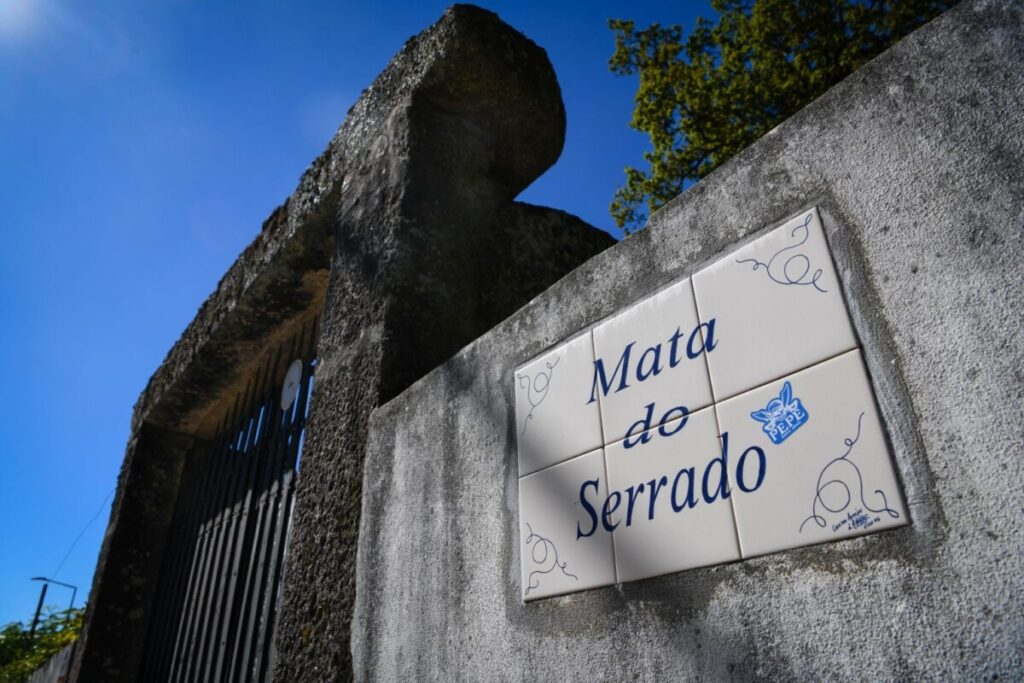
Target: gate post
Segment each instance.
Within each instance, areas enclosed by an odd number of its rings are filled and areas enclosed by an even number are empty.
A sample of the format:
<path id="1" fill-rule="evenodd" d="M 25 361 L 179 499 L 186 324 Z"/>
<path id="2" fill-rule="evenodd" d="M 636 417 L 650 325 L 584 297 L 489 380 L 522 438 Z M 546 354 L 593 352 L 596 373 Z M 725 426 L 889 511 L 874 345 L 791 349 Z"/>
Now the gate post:
<path id="1" fill-rule="evenodd" d="M 513 203 L 513 198 L 558 159 L 564 139 L 565 114 L 556 77 L 544 51 L 491 13 L 471 6 L 456 5 L 431 27 L 408 42 L 350 112 L 323 160 L 320 188 L 341 185 L 335 224 L 335 249 L 322 320 L 318 367 L 300 474 L 276 638 L 275 681 L 351 679 L 350 625 L 355 598 L 355 569 L 368 419 L 372 411 L 520 306 L 536 291 L 611 242 L 610 238 L 561 213 Z"/>
<path id="2" fill-rule="evenodd" d="M 355 597 L 355 568 L 367 426 L 371 412 L 584 261 L 613 243 L 612 238 L 564 212 L 515 202 L 514 197 L 558 159 L 564 139 L 565 115 L 556 78 L 544 51 L 485 10 L 456 4 L 431 28 L 410 40 L 360 99 L 324 153 L 307 170 L 293 195 L 267 219 L 261 232 L 231 267 L 151 379 L 135 407 L 133 427 L 96 572 L 71 681 L 138 681 L 152 604 L 187 454 L 195 443 L 212 437 L 218 421 L 255 371 L 262 352 L 322 311 L 316 376 L 271 661 L 275 680 L 332 680 L 352 677 L 349 631 Z M 275 630 L 272 613 L 264 627 Z"/>

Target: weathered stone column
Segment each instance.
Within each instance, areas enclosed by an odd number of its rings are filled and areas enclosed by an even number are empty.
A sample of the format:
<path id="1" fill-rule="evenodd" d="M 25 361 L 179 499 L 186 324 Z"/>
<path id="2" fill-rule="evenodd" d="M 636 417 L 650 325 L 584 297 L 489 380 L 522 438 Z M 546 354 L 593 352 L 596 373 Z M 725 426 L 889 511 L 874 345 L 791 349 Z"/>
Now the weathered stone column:
<path id="1" fill-rule="evenodd" d="M 488 12 L 469 6 L 455 6 L 433 27 L 410 41 L 359 100 L 325 151 L 307 170 L 294 194 L 266 220 L 260 233 L 233 264 L 148 383 L 134 410 L 132 432 L 96 571 L 71 681 L 139 681 L 153 602 L 182 475 L 194 444 L 212 437 L 221 418 L 244 389 L 263 354 L 322 312 L 320 355 L 278 624 L 277 680 L 319 680 L 351 677 L 349 638 L 366 429 L 370 412 L 610 243 L 611 238 L 564 212 L 513 202 L 514 196 L 558 159 L 566 120 L 558 86 L 545 52 Z"/>
<path id="2" fill-rule="evenodd" d="M 367 425 L 370 412 L 514 310 L 550 282 L 612 241 L 564 213 L 513 203 L 513 198 L 557 159 L 564 139 L 565 117 L 558 83 L 544 51 L 489 12 L 460 4 L 448 10 L 435 25 L 411 39 L 355 105 L 327 152 L 307 175 L 290 207 L 309 205 L 303 198 L 336 195 L 335 249 L 325 303 L 317 374 L 298 488 L 277 630 L 275 681 L 339 680 L 351 677 L 350 625 L 355 595 L 355 567 Z"/>

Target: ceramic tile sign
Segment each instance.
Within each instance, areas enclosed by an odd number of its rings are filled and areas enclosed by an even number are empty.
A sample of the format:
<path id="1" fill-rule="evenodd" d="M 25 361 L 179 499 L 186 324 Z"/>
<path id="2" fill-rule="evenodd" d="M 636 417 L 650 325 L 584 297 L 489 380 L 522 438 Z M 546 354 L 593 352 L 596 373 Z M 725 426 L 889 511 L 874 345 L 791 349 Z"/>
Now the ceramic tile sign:
<path id="1" fill-rule="evenodd" d="M 810 210 L 693 276 L 693 283 L 697 304 L 702 316 L 716 319 L 718 342 L 714 353 L 707 356 L 715 399 L 719 401 L 855 347 L 856 341 L 841 293 L 839 283 L 816 210 Z"/>
<path id="2" fill-rule="evenodd" d="M 615 562 L 618 581 L 625 582 L 691 568 L 716 564 L 740 559 L 732 509 L 727 498 L 728 454 L 723 459 L 714 409 L 710 407 L 687 416 L 685 426 L 665 436 L 658 434 L 637 450 L 625 448 L 623 440 L 605 448 L 609 483 L 612 490 L 622 492 L 622 502 L 610 509 L 610 524 L 615 543 Z"/>
<path id="3" fill-rule="evenodd" d="M 636 304 L 581 335 L 542 354 L 515 372 L 522 598 L 527 601 L 859 535 L 906 524 L 908 520 L 882 424 L 817 211 L 812 208 L 693 275 Z"/>
<path id="4" fill-rule="evenodd" d="M 523 476 L 600 447 L 602 442 L 598 403 L 589 401 L 589 383 L 594 366 L 592 337 L 588 332 L 545 354 L 516 372 L 516 407 L 519 475 Z"/>
<path id="5" fill-rule="evenodd" d="M 764 481 L 754 492 L 732 498 L 743 557 L 748 557 L 870 532 L 904 524 L 906 516 L 873 397 L 859 350 L 854 350 L 717 404 L 720 428 L 738 442 L 759 445 L 770 459 Z M 752 478 L 756 475 L 734 470 L 731 475 Z M 734 491 L 740 482 L 732 481 Z"/>
<path id="6" fill-rule="evenodd" d="M 712 404 L 712 395 L 704 352 L 706 344 L 714 346 L 715 320 L 703 324 L 699 323 L 691 283 L 687 279 L 647 299 L 599 326 L 593 331 L 595 356 L 591 377 L 591 399 L 599 399 L 605 444 L 613 442 L 660 425 L 683 417 L 682 407 L 690 413 Z"/>
<path id="7" fill-rule="evenodd" d="M 522 545 L 522 597 L 527 600 L 578 591 L 616 583 L 611 537 L 605 533 L 579 542 L 578 533 L 585 516 L 581 514 L 578 494 L 582 482 L 596 482 L 593 491 L 596 496 L 606 495 L 603 452 L 597 450 L 523 477 L 519 485 L 520 520 Z"/>

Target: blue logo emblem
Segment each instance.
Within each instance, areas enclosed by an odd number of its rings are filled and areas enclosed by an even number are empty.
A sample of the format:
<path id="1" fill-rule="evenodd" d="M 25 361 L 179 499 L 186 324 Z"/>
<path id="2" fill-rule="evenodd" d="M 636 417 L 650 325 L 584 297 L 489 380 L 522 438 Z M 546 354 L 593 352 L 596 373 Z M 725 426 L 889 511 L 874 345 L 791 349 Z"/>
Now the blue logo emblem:
<path id="1" fill-rule="evenodd" d="M 799 399 L 793 399 L 791 384 L 787 380 L 784 384 L 779 397 L 770 399 L 765 409 L 751 413 L 751 417 L 762 423 L 762 429 L 774 444 L 780 444 L 808 421 L 808 414 Z"/>

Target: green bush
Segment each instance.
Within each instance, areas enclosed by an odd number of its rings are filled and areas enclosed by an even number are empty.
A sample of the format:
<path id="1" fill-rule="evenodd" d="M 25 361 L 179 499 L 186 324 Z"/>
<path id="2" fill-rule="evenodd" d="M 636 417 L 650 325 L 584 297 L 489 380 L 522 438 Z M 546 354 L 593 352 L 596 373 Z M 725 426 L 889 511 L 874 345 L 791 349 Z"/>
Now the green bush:
<path id="1" fill-rule="evenodd" d="M 0 683 L 22 683 L 37 669 L 43 665 L 53 655 L 77 638 L 82 626 L 84 609 L 66 610 L 56 610 L 48 607 L 37 626 L 35 636 L 30 636 L 31 623 L 12 622 L 0 628 Z"/>

